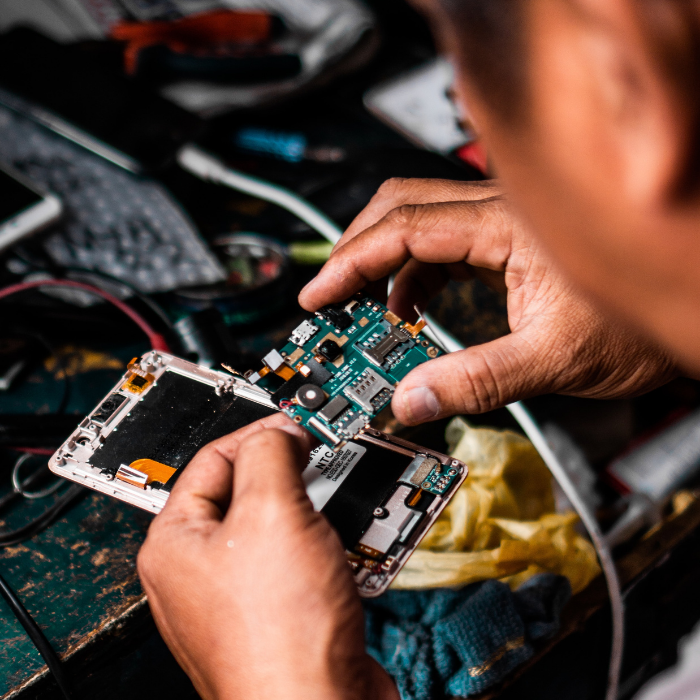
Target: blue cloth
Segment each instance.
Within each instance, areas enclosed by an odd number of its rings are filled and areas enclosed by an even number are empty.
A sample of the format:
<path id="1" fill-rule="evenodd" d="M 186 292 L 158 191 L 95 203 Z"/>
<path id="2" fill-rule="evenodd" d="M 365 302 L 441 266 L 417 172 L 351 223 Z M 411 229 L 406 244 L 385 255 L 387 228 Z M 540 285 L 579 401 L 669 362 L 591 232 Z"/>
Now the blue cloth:
<path id="1" fill-rule="evenodd" d="M 464 697 L 481 692 L 502 680 L 509 672 L 533 655 L 532 641 L 552 636 L 558 630 L 561 611 L 572 594 L 567 578 L 551 574 L 539 574 L 530 579 L 513 593 L 506 584 L 493 580 L 476 583 L 459 590 L 439 589 L 428 591 L 391 591 L 377 599 L 365 601 L 366 635 L 368 652 L 395 678 L 402 700 L 437 700 L 444 697 Z"/>

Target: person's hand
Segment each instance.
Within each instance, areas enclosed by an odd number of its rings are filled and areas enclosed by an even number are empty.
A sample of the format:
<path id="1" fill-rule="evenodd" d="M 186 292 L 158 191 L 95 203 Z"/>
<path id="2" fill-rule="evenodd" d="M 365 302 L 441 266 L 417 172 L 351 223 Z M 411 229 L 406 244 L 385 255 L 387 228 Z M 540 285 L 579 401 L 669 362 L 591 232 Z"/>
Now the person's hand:
<path id="1" fill-rule="evenodd" d="M 610 398 L 640 394 L 665 383 L 678 374 L 673 360 L 656 345 L 606 315 L 565 280 L 530 231 L 519 220 L 496 182 L 464 183 L 439 180 L 390 180 L 381 188 L 364 211 L 353 222 L 318 275 L 302 290 L 298 302 L 309 311 L 346 299 L 366 285 L 371 295 L 390 273 L 399 270 L 387 305 L 404 320 L 415 319 L 414 304 L 421 308 L 452 278 L 465 279 L 476 276 L 494 288 L 506 291 L 510 335 L 427 362 L 411 372 L 398 386 L 391 405 L 398 420 L 408 425 L 460 413 L 481 413 L 530 396 L 551 392 L 587 397 Z"/>
<path id="2" fill-rule="evenodd" d="M 363 611 L 340 540 L 321 514 L 315 512 L 306 494 L 300 475 L 311 445 L 309 434 L 281 415 L 267 418 L 208 445 L 198 453 L 179 478 L 162 513 L 155 518 L 138 558 L 138 568 L 157 626 L 174 655 L 203 699 L 274 700 L 353 698 L 359 700 L 379 698 L 398 700 L 397 688 L 386 672 L 365 653 Z"/>

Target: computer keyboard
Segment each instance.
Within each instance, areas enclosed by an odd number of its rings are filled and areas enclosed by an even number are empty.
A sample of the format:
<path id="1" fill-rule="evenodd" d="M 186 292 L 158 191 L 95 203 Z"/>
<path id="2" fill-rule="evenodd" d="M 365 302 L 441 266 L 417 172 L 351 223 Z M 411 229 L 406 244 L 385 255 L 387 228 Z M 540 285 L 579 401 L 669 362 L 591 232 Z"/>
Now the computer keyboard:
<path id="1" fill-rule="evenodd" d="M 61 198 L 66 212 L 63 220 L 45 235 L 42 243 L 51 259 L 58 265 L 79 267 L 106 273 L 130 283 L 144 293 L 163 292 L 178 288 L 213 283 L 225 279 L 225 271 L 200 237 L 193 224 L 165 188 L 155 181 L 128 172 L 41 125 L 17 109 L 22 100 L 0 89 L 0 158 Z"/>

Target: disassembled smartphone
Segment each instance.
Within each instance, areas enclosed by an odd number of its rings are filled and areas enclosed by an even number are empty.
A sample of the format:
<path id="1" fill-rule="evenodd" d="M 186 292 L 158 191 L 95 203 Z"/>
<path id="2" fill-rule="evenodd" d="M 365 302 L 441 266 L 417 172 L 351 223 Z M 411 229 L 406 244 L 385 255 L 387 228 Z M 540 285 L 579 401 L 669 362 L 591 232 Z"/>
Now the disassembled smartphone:
<path id="1" fill-rule="evenodd" d="M 273 402 L 296 422 L 306 428 L 327 445 L 337 450 L 368 427 L 372 419 L 390 403 L 396 385 L 416 366 L 440 355 L 441 351 L 420 333 L 426 322 L 421 319 L 414 325 L 405 322 L 379 302 L 362 295 L 357 295 L 345 303 L 321 308 L 314 318 L 303 321 L 292 333 L 287 344 L 279 351 L 273 350 L 263 358 L 264 367 L 256 373 L 246 375 L 248 381 L 269 391 Z"/>
<path id="2" fill-rule="evenodd" d="M 129 363 L 126 374 L 50 459 L 49 468 L 58 475 L 157 514 L 162 509 L 177 478 L 198 450 L 210 441 L 234 431 L 278 410 L 265 390 L 236 375 L 205 368 L 161 352 L 152 351 Z M 384 592 L 468 473 L 465 465 L 457 460 L 367 427 L 336 451 L 323 445 L 313 451 L 302 477 L 315 508 L 323 513 L 341 536 L 361 596 L 374 597 Z"/>

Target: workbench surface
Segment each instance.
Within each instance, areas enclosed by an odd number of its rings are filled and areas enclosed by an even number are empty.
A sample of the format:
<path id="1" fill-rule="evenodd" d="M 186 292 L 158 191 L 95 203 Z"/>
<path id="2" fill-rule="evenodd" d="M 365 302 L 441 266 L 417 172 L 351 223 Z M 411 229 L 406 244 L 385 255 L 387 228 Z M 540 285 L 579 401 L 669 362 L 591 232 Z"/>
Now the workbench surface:
<path id="1" fill-rule="evenodd" d="M 0 550 L 0 570 L 59 653 L 68 657 L 90 655 L 93 647 L 119 634 L 119 629 L 147 604 L 136 571 L 136 557 L 152 516 L 102 495 L 86 491 L 86 495 L 50 528 L 27 542 Z M 23 687 L 28 698 L 30 687 L 40 681 L 45 669 L 43 661 L 20 625 L 7 606 L 0 605 L 0 697 L 15 697 Z"/>

